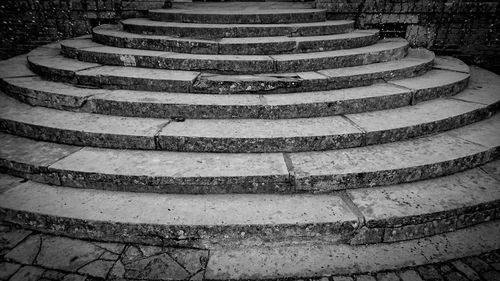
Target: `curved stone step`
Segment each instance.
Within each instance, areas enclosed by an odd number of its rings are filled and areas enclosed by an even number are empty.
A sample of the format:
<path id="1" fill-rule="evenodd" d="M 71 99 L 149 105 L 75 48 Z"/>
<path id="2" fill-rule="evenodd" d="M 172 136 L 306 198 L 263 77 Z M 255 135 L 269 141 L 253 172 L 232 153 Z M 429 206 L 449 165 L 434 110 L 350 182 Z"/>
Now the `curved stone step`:
<path id="1" fill-rule="evenodd" d="M 149 10 L 149 18 L 153 20 L 169 22 L 197 23 L 210 24 L 276 24 L 299 23 L 317 22 L 326 21 L 326 9 L 320 9 L 247 9 L 236 10 L 232 9 L 226 9 L 223 6 L 206 9 L 198 9 L 180 8 Z"/>
<path id="2" fill-rule="evenodd" d="M 346 33 L 350 32 L 354 30 L 354 21 L 343 20 L 306 23 L 278 24 L 234 24 L 230 25 L 224 24 L 206 24 L 188 23 L 160 22 L 142 18 L 135 18 L 121 21 L 124 31 L 140 34 L 164 35 L 178 37 L 201 38 L 207 39 L 222 38 L 247 37 L 291 36 L 309 36 L 328 35 Z"/>
<path id="3" fill-rule="evenodd" d="M 223 152 L 240 153 L 318 151 L 353 147 L 397 141 L 421 136 L 455 128 L 486 118 L 496 111 L 500 98 L 496 90 L 490 87 L 499 85 L 500 80 L 497 76 L 486 71 L 479 72 L 495 80 L 479 89 L 469 88 L 457 96 L 470 94 L 473 102 L 450 99 L 438 99 L 400 108 L 378 111 L 326 117 L 266 120 L 262 119 L 204 119 L 174 120 L 122 117 L 84 113 L 77 113 L 38 107 L 32 107 L 5 96 L 1 96 L 0 128 L 8 132 L 37 139 L 80 145 L 129 149 L 146 149 L 195 152 Z M 476 74 L 473 70 L 472 81 L 476 82 Z M 487 102 L 482 101 L 480 97 L 488 97 Z"/>
<path id="4" fill-rule="evenodd" d="M 51 52 L 46 56 L 28 56 L 28 62 L 32 70 L 38 74 L 50 80 L 63 81 L 102 88 L 155 91 L 203 93 L 212 94 L 231 94 L 254 93 L 263 94 L 316 91 L 365 86 L 382 81 L 407 78 L 421 75 L 433 67 L 434 53 L 421 49 L 410 49 L 408 56 L 400 60 L 336 69 L 321 70 L 316 72 L 307 72 L 272 74 L 238 75 L 226 75 L 203 73 L 191 71 L 141 68 L 136 67 L 104 66 L 94 63 L 84 62 L 59 56 L 54 56 Z"/>
<path id="5" fill-rule="evenodd" d="M 298 69 L 302 71 L 312 71 L 324 69 L 356 66 L 402 59 L 407 55 L 409 45 L 406 40 L 397 38 L 385 39 L 373 45 L 365 47 L 343 50 L 302 54 L 285 54 L 269 56 L 259 55 L 217 55 L 193 54 L 140 50 L 112 47 L 98 44 L 89 39 L 69 40 L 61 42 L 61 53 L 65 56 L 87 62 L 98 63 L 104 65 L 111 65 L 137 67 L 161 69 L 199 71 L 234 74 L 271 73 L 279 73 L 292 72 Z"/>
<path id="6" fill-rule="evenodd" d="M 498 175 L 499 161 L 485 165 L 483 169 L 478 168 L 449 176 L 423 181 L 392 186 L 357 190 L 348 193 L 275 195 L 269 194 L 195 195 L 135 193 L 72 188 L 19 180 L 13 184 L 10 177 L 1 181 L 9 183 L 1 187 L 0 207 L 2 218 L 6 221 L 47 232 L 80 238 L 118 242 L 206 247 L 219 247 L 262 246 L 268 243 L 294 244 L 298 241 L 335 245 L 347 245 L 390 243 L 421 238 L 459 230 L 500 218 L 500 193 Z"/>
<path id="7" fill-rule="evenodd" d="M 271 94 L 263 96 L 249 94 L 245 95 L 221 95 L 174 93 L 92 89 L 80 88 L 69 84 L 47 81 L 35 76 L 30 77 L 6 78 L 0 84 L 0 90 L 17 99 L 31 105 L 73 111 L 121 116 L 153 118 L 221 119 L 281 119 L 322 117 L 395 108 L 441 97 L 451 96 L 460 92 L 467 86 L 470 74 L 441 70 L 432 70 L 421 76 L 363 87 L 327 91 L 280 94 Z"/>
<path id="8" fill-rule="evenodd" d="M 182 38 L 166 36 L 136 34 L 123 31 L 119 25 L 101 25 L 93 29 L 93 40 L 102 44 L 122 48 L 141 49 L 157 51 L 166 51 L 183 53 L 204 54 L 239 55 L 268 55 L 288 53 L 301 53 L 325 51 L 344 49 L 357 48 L 375 44 L 379 38 L 379 34 L 378 30 L 356 30 L 350 33 L 318 36 L 290 37 L 286 36 L 268 37 L 224 38 L 217 40 L 207 40 L 191 38 Z"/>
<path id="9" fill-rule="evenodd" d="M 104 149 L 73 146 L 37 141 L 6 134 L 0 134 L 0 166 L 4 172 L 41 182 L 73 187 L 140 192 L 171 193 L 323 193 L 339 190 L 395 184 L 428 179 L 463 171 L 500 157 L 500 116 L 496 115 L 490 119 L 447 132 L 412 140 L 403 141 L 386 144 L 331 151 L 282 154 L 278 153 L 254 154 L 192 153 L 157 151 Z"/>

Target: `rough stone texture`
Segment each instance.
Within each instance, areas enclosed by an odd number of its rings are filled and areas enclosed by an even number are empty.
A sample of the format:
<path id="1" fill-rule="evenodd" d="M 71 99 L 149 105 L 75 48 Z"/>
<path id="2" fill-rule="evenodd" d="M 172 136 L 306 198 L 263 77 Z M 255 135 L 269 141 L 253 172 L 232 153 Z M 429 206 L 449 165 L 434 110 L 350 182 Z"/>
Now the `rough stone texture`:
<path id="1" fill-rule="evenodd" d="M 31 236 L 18 245 L 12 250 L 5 255 L 5 258 L 12 260 L 18 263 L 25 264 L 32 264 L 40 251 L 41 239 L 39 235 L 35 236 Z"/>
<path id="2" fill-rule="evenodd" d="M 181 9 L 177 8 L 171 9 L 162 9 L 150 11 L 149 16 L 153 20 L 172 22 L 198 23 L 217 24 L 279 24 L 294 23 L 317 22 L 326 21 L 326 10 L 312 9 L 261 9 L 257 8 L 253 9 L 249 8 L 237 10 L 222 10 L 226 7 L 223 4 L 218 7 L 214 7 L 202 9 Z"/>
<path id="3" fill-rule="evenodd" d="M 487 148 L 470 142 L 444 135 L 437 135 L 409 141 L 392 143 L 381 145 L 321 152 L 307 152 L 290 154 L 297 190 L 327 191 L 357 187 L 366 187 L 393 184 L 440 176 L 471 168 L 488 160 Z M 471 124 L 470 130 L 474 130 Z"/>
<path id="4" fill-rule="evenodd" d="M 30 266 L 25 266 L 21 268 L 8 280 L 11 281 L 38 281 L 39 279 L 42 275 L 44 271 L 44 269 L 38 267 Z"/>
<path id="5" fill-rule="evenodd" d="M 176 37 L 185 37 L 205 39 L 245 37 L 289 36 L 312 36 L 338 34 L 350 32 L 354 29 L 353 21 L 332 21 L 308 23 L 284 24 L 268 25 L 264 24 L 260 25 L 241 25 L 207 24 L 175 23 L 153 21 L 148 19 L 128 19 L 122 21 L 124 30 L 128 32 L 140 34 L 166 35 Z"/>
<path id="6" fill-rule="evenodd" d="M 23 225 L 30 216 L 31 224 L 51 232 L 62 232 L 72 236 L 102 239 L 110 241 L 181 245 L 212 243 L 220 243 L 224 244 L 226 240 L 233 241 L 248 237 L 249 241 L 255 240 L 281 240 L 285 238 L 292 239 L 325 235 L 329 241 L 338 242 L 345 240 L 352 232 L 357 223 L 357 216 L 353 214 L 341 197 L 329 195 L 290 195 L 286 196 L 265 194 L 259 195 L 163 195 L 144 193 L 131 193 L 52 187 L 32 182 L 28 182 L 2 194 L 1 203 L 3 210 L 12 210 L 11 214 L 6 214 L 7 219 Z M 37 257 L 38 264 L 44 262 L 40 257 L 47 257 L 46 264 L 51 262 L 48 254 Z M 33 215 L 25 213 L 30 211 Z"/>

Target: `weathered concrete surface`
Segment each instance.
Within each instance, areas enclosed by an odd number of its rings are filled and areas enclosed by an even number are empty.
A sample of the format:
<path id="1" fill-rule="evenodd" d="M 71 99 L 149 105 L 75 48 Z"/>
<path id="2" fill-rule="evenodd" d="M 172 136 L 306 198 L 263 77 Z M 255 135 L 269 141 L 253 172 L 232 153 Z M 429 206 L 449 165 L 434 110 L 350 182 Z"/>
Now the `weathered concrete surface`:
<path id="1" fill-rule="evenodd" d="M 241 24 L 228 25 L 222 24 L 207 24 L 159 22 L 146 19 L 136 18 L 138 19 L 127 19 L 122 21 L 123 29 L 128 32 L 142 34 L 166 35 L 168 36 L 210 39 L 219 38 L 250 37 L 285 36 L 311 36 L 326 35 L 346 33 L 354 30 L 354 21 L 331 21 L 307 23 L 277 24 L 273 25 L 265 24 L 253 24 L 249 25 Z"/>

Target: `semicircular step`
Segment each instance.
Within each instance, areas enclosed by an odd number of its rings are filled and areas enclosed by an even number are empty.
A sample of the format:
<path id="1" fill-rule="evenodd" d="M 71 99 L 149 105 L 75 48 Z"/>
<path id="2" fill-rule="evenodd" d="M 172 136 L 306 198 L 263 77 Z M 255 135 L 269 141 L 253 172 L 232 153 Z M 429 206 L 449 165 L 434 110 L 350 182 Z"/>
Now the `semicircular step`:
<path id="1" fill-rule="evenodd" d="M 384 144 L 319 152 L 242 154 L 238 153 L 198 153 L 134 150 L 121 150 L 72 146 L 33 140 L 1 133 L 0 141 L 1 171 L 41 182 L 74 187 L 140 192 L 172 193 L 323 193 L 339 190 L 395 184 L 428 179 L 464 171 L 500 157 L 500 114 L 489 119 L 446 132 L 421 138 Z"/>
<path id="2" fill-rule="evenodd" d="M 124 117 L 64 111 L 40 107 L 32 107 L 3 95 L 0 116 L 3 131 L 38 139 L 71 144 L 102 147 L 201 152 L 283 152 L 316 151 L 353 147 L 390 142 L 423 136 L 459 127 L 488 117 L 495 113 L 498 107 L 500 97 L 496 88 L 500 81 L 497 75 L 481 69 L 473 69 L 472 76 L 473 85 L 453 98 L 443 98 L 419 103 L 416 105 L 384 110 L 325 117 L 268 120 L 264 119 L 196 119 L 176 120 Z"/>
<path id="3" fill-rule="evenodd" d="M 224 9 L 224 5 L 219 7 L 215 7 L 200 9 L 178 8 L 149 10 L 149 18 L 157 21 L 191 23 L 216 24 L 277 24 L 300 23 L 317 22 L 326 21 L 326 9 L 269 9 L 249 8 L 237 10 L 231 9 Z"/>
<path id="4" fill-rule="evenodd" d="M 500 218 L 496 210 L 500 205 L 499 174 L 500 162 L 496 161 L 480 168 L 440 178 L 392 186 L 354 190 L 345 194 L 337 193 L 322 195 L 299 194 L 285 195 L 259 194 L 229 194 L 207 195 L 157 194 L 120 192 L 53 186 L 17 179 L 0 174 L 1 182 L 11 182 L 8 187 L 1 186 L 0 208 L 4 220 L 22 225 L 35 226 L 40 230 L 74 237 L 119 242 L 138 242 L 148 244 L 195 246 L 208 245 L 248 245 L 275 242 L 312 241 L 328 243 L 332 245 L 350 245 L 388 243 L 411 240 L 459 230 Z"/>
<path id="5" fill-rule="evenodd" d="M 303 53 L 344 49 L 358 48 L 374 44 L 379 40 L 379 30 L 356 30 L 350 33 L 329 35 L 294 37 L 285 36 L 269 37 L 259 37 L 225 38 L 214 40 L 207 40 L 191 38 L 181 38 L 168 36 L 148 35 L 131 33 L 121 30 L 121 27 L 117 25 L 101 25 L 93 29 L 92 39 L 96 42 L 106 45 L 122 48 L 139 49 L 158 51 L 166 51 L 182 53 L 205 54 L 236 55 L 267 55 L 291 53 Z"/>
<path id="6" fill-rule="evenodd" d="M 314 72 L 299 72 L 295 73 L 240 75 L 224 75 L 181 70 L 153 69 L 135 67 L 111 66 L 105 66 L 95 63 L 84 62 L 55 55 L 47 50 L 47 56 L 43 56 L 44 48 L 40 48 L 38 56 L 28 56 L 28 61 L 31 69 L 38 74 L 50 80 L 63 81 L 102 88 L 156 91 L 185 92 L 215 94 L 232 94 L 253 93 L 262 94 L 317 91 L 365 86 L 382 81 L 407 78 L 421 75 L 433 67 L 434 53 L 421 49 L 409 49 L 409 55 L 399 60 L 343 68 L 339 69 L 327 69 Z"/>
<path id="7" fill-rule="evenodd" d="M 90 39 L 68 40 L 61 42 L 61 54 L 81 61 L 109 65 L 178 70 L 199 71 L 204 71 L 216 73 L 240 74 L 265 73 L 281 73 L 292 72 L 297 70 L 308 71 L 364 65 L 402 59 L 407 55 L 409 44 L 406 40 L 398 38 L 382 40 L 373 45 L 354 49 L 310 53 L 304 54 L 254 55 L 225 55 L 191 54 L 130 49 L 105 46 L 94 42 Z"/>
<path id="8" fill-rule="evenodd" d="M 120 21 L 124 30 L 128 32 L 140 34 L 163 35 L 178 37 L 200 38 L 205 39 L 224 38 L 247 37 L 293 36 L 309 36 L 328 35 L 346 33 L 350 32 L 354 30 L 354 21 L 346 20 L 329 21 L 308 23 L 276 24 L 236 24 L 232 25 L 222 24 L 174 23 L 176 22 L 160 22 L 142 18 L 134 18 Z"/>
<path id="9" fill-rule="evenodd" d="M 368 86 L 337 90 L 280 94 L 271 94 L 263 96 L 250 94 L 232 95 L 197 94 L 122 90 L 110 90 L 83 88 L 68 84 L 44 80 L 36 76 L 5 78 L 0 83 L 0 89 L 12 97 L 31 105 L 64 110 L 121 116 L 152 118 L 223 119 L 280 119 L 322 117 L 396 108 L 428 100 L 455 95 L 467 87 L 470 75 L 462 72 L 434 69 L 421 76 Z"/>

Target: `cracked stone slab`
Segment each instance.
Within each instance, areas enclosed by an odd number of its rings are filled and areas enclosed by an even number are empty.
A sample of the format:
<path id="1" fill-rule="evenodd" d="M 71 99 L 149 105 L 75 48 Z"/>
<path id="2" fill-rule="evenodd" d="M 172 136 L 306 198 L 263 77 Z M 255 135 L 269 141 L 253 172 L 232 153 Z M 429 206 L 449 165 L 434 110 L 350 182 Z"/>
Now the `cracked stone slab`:
<path id="1" fill-rule="evenodd" d="M 452 175 L 431 180 L 421 181 L 409 184 L 394 185 L 385 187 L 367 188 L 347 191 L 354 203 L 364 216 L 368 227 L 379 227 L 412 225 L 441 219 L 449 217 L 457 217 L 463 213 L 478 212 L 485 209 L 497 207 L 500 203 L 500 197 L 499 182 L 479 169 L 474 169 Z"/>
<path id="2" fill-rule="evenodd" d="M 33 264 L 40 250 L 41 240 L 40 235 L 32 235 L 25 240 L 10 251 L 5 255 L 5 258 L 15 261 L 22 264 Z"/>
<path id="3" fill-rule="evenodd" d="M 4 95 L 0 95 L 1 107 L 0 120 L 1 118 L 0 126 L 4 131 L 13 132 L 18 135 L 30 137 L 42 140 L 52 141 L 77 145 L 85 145 L 111 147 L 154 149 L 155 145 L 154 136 L 168 121 L 159 119 L 140 119 L 83 113 L 76 113 L 51 109 L 40 107 L 32 107 L 21 103 L 11 98 Z"/>
<path id="4" fill-rule="evenodd" d="M 488 149 L 482 146 L 447 135 L 441 134 L 407 141 L 348 149 L 318 152 L 291 153 L 290 157 L 295 175 L 295 181 L 300 190 L 325 191 L 350 188 L 393 184 L 440 176 L 471 168 L 489 160 Z M 476 131 L 474 126 L 480 126 L 481 122 L 464 128 L 470 131 Z"/>
<path id="5" fill-rule="evenodd" d="M 36 73 L 50 80 L 57 80 L 68 81 L 70 82 L 74 80 L 76 72 L 92 68 L 99 67 L 99 64 L 78 61 L 73 59 L 63 57 L 59 55 L 53 56 L 47 55 L 49 56 L 28 56 L 27 60 L 31 69 Z"/>
<path id="6" fill-rule="evenodd" d="M 39 279 L 42 275 L 45 270 L 43 268 L 32 266 L 25 266 L 21 268 L 8 280 L 11 281 L 38 281 Z"/>
<path id="7" fill-rule="evenodd" d="M 321 150 L 358 146 L 362 145 L 362 132 L 348 121 L 341 117 L 333 116 L 334 117 L 294 119 L 262 120 L 255 119 L 225 120 L 199 120 L 191 119 L 184 122 L 173 122 L 168 125 L 159 133 L 158 142 L 162 149 L 178 151 L 219 152 L 283 152 Z"/>
<path id="8" fill-rule="evenodd" d="M 354 21 L 331 21 L 307 23 L 277 24 L 235 24 L 231 25 L 219 24 L 207 24 L 185 23 L 165 22 L 153 21 L 148 19 L 138 18 L 134 19 L 127 19 L 122 21 L 123 29 L 128 32 L 142 34 L 166 35 L 177 37 L 185 37 L 209 39 L 218 38 L 253 37 L 284 36 L 282 35 L 293 36 L 306 36 L 325 35 L 345 33 L 353 31 Z"/>
<path id="9" fill-rule="evenodd" d="M 120 241 L 148 243 L 183 243 L 179 239 L 202 239 L 191 243 L 201 242 L 222 243 L 226 240 L 238 240 L 242 238 L 279 240 L 285 237 L 314 237 L 318 235 L 327 235 L 331 241 L 340 241 L 350 234 L 357 223 L 357 216 L 352 213 L 342 198 L 334 195 L 274 195 L 270 194 L 254 195 L 250 194 L 236 195 L 162 195 L 158 194 L 115 192 L 86 189 L 74 189 L 67 187 L 54 187 L 32 182 L 28 182 L 3 194 L 0 204 L 4 210 L 22 213 L 28 212 L 33 214 L 21 217 L 8 217 L 22 224 L 28 219 L 42 229 L 46 227 L 80 237 Z M 57 250 L 57 241 L 53 240 L 50 245 L 42 243 L 42 252 L 37 259 L 38 263 L 42 263 L 42 257 L 46 258 L 46 263 L 50 263 L 49 254 Z M 79 241 L 63 241 L 64 250 Z M 94 252 L 95 245 L 84 246 Z M 103 249 L 98 246 L 98 252 L 102 254 Z"/>
<path id="10" fill-rule="evenodd" d="M 50 166 L 50 170 L 59 173 L 63 185 L 82 187 L 114 189 L 126 191 L 145 191 L 167 193 L 204 193 L 209 192 L 222 193 L 227 191 L 236 192 L 256 192 L 268 190 L 290 190 L 288 170 L 281 154 L 220 154 L 142 151 L 85 148 Z"/>

